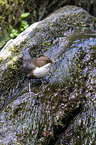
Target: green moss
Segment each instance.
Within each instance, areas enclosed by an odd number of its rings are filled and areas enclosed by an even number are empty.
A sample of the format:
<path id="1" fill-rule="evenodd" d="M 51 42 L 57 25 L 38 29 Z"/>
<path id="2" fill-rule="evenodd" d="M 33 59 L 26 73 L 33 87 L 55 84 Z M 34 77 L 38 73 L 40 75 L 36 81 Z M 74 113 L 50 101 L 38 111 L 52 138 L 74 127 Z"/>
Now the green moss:
<path id="1" fill-rule="evenodd" d="M 20 26 L 20 32 L 21 32 L 28 28 L 29 26 L 28 22 L 26 20 L 22 20 Z"/>
<path id="2" fill-rule="evenodd" d="M 0 16 L 0 20 L 5 20 L 5 17 L 4 16 Z"/>
<path id="3" fill-rule="evenodd" d="M 3 57 L 0 57 L 0 62 L 4 61 L 3 60 Z"/>
<path id="4" fill-rule="evenodd" d="M 21 13 L 21 18 L 25 18 L 29 16 L 31 14 L 29 13 L 23 13 L 22 15 Z"/>
<path id="5" fill-rule="evenodd" d="M 19 34 L 18 30 L 14 29 L 12 29 L 10 35 L 11 38 L 14 38 L 18 36 Z"/>

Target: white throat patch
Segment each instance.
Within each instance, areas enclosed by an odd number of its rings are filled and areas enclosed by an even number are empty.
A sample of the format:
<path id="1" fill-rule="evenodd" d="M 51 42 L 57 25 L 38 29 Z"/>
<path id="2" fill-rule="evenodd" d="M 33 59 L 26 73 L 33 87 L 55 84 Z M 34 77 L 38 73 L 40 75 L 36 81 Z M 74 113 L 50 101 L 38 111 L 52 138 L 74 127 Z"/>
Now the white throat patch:
<path id="1" fill-rule="evenodd" d="M 49 63 L 41 67 L 36 67 L 33 71 L 34 75 L 38 78 L 41 78 L 46 76 L 49 70 L 49 68 L 51 65 L 51 63 Z"/>

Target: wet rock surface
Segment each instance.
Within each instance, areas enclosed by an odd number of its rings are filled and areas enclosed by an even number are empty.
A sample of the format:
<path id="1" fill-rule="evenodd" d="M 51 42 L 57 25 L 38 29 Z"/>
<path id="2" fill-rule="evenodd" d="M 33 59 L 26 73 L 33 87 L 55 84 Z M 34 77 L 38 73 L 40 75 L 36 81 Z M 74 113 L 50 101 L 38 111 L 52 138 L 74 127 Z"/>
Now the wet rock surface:
<path id="1" fill-rule="evenodd" d="M 57 11 L 42 21 L 35 23 L 22 33 L 14 40 L 10 40 L 2 50 L 0 54 L 0 80 L 1 88 L 0 86 L 1 98 L 1 122 L 0 139 L 2 144 L 19 144 L 17 143 L 26 144 L 79 144 L 77 143 L 86 144 L 95 143 L 95 122 L 96 118 L 95 111 L 96 106 L 95 99 L 96 70 L 95 66 L 96 60 L 96 33 L 95 29 L 96 25 L 96 19 L 90 15 L 84 10 L 80 8 L 72 6 L 67 6 Z M 22 55 L 21 50 L 23 49 L 29 51 L 31 57 L 37 57 L 43 55 L 50 57 L 55 62 L 52 66 L 46 78 L 42 79 L 45 84 L 41 86 L 40 80 L 31 80 L 31 93 L 28 92 L 28 82 L 25 78 L 26 73 L 22 69 Z"/>

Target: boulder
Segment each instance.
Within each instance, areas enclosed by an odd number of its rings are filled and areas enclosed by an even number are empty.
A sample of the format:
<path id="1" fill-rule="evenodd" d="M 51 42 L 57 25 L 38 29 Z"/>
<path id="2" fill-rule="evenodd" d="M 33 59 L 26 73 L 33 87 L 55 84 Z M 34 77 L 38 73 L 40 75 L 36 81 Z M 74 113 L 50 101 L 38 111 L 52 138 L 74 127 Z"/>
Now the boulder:
<path id="1" fill-rule="evenodd" d="M 72 6 L 66 6 L 59 9 L 53 13 L 43 20 L 33 24 L 29 27 L 16 38 L 8 42 L 0 52 L 0 74 L 1 110 L 1 129 L 0 133 L 1 137 L 1 143 L 4 144 L 50 144 L 95 144 L 95 122 L 96 118 L 95 111 L 96 104 L 95 103 L 95 98 L 96 70 L 95 66 L 96 60 L 96 19 L 87 12 L 80 7 Z M 46 55 L 55 62 L 50 69 L 48 75 L 41 80 L 45 83 L 42 86 L 38 80 L 31 80 L 31 91 L 29 94 L 28 87 L 28 80 L 25 79 L 26 72 L 23 71 L 22 62 L 22 49 L 28 51 L 31 57 L 37 57 L 42 55 Z"/>

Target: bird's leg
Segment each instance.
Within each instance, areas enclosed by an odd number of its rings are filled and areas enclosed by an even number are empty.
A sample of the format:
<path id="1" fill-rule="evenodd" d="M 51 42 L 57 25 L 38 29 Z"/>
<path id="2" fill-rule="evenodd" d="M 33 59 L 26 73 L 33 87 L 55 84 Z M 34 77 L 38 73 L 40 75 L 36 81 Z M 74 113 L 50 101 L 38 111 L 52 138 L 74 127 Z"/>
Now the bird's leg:
<path id="1" fill-rule="evenodd" d="M 43 80 L 41 78 L 41 83 L 40 88 L 42 88 L 44 90 L 46 87 L 46 85 L 45 85 Z"/>
<path id="2" fill-rule="evenodd" d="M 29 79 L 29 92 L 31 92 L 30 81 Z"/>
<path id="3" fill-rule="evenodd" d="M 40 79 L 41 83 L 40 87 L 42 87 L 44 84 L 42 80 L 43 79 Z"/>

